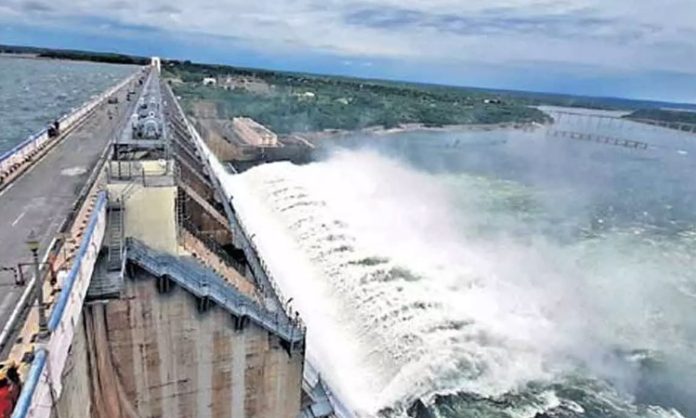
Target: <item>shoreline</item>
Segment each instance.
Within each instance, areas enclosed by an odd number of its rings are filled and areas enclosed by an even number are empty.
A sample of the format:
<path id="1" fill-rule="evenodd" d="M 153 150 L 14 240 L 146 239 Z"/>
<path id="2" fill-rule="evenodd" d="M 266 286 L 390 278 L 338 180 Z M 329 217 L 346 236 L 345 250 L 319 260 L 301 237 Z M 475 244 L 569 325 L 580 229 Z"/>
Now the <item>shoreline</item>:
<path id="1" fill-rule="evenodd" d="M 16 53 L 0 52 L 0 58 L 5 57 L 11 58 L 26 59 L 43 59 L 45 58 L 39 56 L 39 54 L 27 53 Z"/>
<path id="2" fill-rule="evenodd" d="M 393 128 L 385 128 L 381 126 L 368 127 L 354 130 L 347 130 L 331 129 L 320 131 L 291 133 L 286 136 L 291 136 L 300 137 L 310 142 L 320 141 L 330 139 L 353 137 L 357 135 L 376 136 L 386 136 L 403 133 L 426 132 L 486 132 L 500 130 L 534 130 L 546 125 L 536 122 L 502 122 L 491 124 L 466 124 L 446 125 L 434 127 L 418 123 L 403 124 Z"/>
<path id="3" fill-rule="evenodd" d="M 117 65 L 122 65 L 141 66 L 138 64 L 119 62 L 113 62 L 105 60 L 79 59 L 70 57 L 52 56 L 44 56 L 39 53 L 22 53 L 0 52 L 0 58 L 9 58 L 33 60 L 44 61 L 58 61 L 78 63 L 104 64 Z"/>

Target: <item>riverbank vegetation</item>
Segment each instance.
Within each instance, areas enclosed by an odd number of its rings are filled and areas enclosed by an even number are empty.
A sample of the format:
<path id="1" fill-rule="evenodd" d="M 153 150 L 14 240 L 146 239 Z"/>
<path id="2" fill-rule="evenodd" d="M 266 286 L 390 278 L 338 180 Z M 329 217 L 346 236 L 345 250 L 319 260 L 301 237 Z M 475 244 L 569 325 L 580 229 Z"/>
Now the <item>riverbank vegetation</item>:
<path id="1" fill-rule="evenodd" d="M 682 124 L 689 124 L 696 125 L 696 111 L 682 111 L 659 109 L 640 109 L 622 117 L 627 119 L 638 120 L 650 120 L 664 122 L 675 125 Z"/>
<path id="2" fill-rule="evenodd" d="M 518 100 L 472 89 L 407 83 L 246 69 L 226 66 L 199 65 L 186 62 L 168 62 L 165 66 L 165 77 L 169 78 L 176 94 L 181 97 L 188 111 L 197 114 L 197 103 L 205 102 L 206 117 L 230 118 L 237 116 L 251 117 L 279 133 L 318 131 L 329 129 L 355 130 L 373 126 L 394 127 L 404 124 L 416 123 L 435 127 L 444 125 L 548 122 L 549 118 L 543 112 L 525 105 Z M 212 104 L 215 115 L 209 113 Z"/>
<path id="3" fill-rule="evenodd" d="M 116 64 L 145 65 L 149 64 L 150 58 L 122 54 L 72 50 L 52 49 L 33 47 L 18 46 L 0 45 L 0 53 L 5 54 L 10 54 L 31 55 L 38 58 L 55 59 L 82 61 L 99 62 Z"/>

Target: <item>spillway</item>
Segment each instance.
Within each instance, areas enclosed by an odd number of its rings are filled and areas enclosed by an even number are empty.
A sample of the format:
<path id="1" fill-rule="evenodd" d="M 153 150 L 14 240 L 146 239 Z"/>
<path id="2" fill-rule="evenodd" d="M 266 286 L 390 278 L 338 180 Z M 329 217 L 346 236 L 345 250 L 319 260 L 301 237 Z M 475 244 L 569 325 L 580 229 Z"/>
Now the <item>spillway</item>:
<path id="1" fill-rule="evenodd" d="M 656 242 L 641 243 L 630 250 L 636 231 L 617 231 L 602 238 L 564 245 L 539 235 L 519 240 L 512 236 L 480 232 L 493 224 L 500 228 L 521 229 L 538 221 L 494 209 L 502 203 L 525 201 L 531 192 L 520 185 L 465 175 L 438 176 L 420 172 L 397 161 L 372 152 L 343 151 L 325 161 L 303 166 L 286 163 L 266 164 L 239 175 L 227 175 L 221 165 L 217 168 L 237 213 L 267 267 L 308 325 L 308 359 L 314 362 L 334 391 L 359 416 L 403 416 L 416 399 L 435 404 L 448 395 L 468 394 L 457 401 L 487 416 L 533 417 L 536 412 L 579 414 L 584 410 L 567 388 L 592 388 L 584 400 L 588 404 L 614 407 L 618 416 L 682 416 L 675 410 L 655 408 L 648 410 L 634 402 L 625 386 L 634 385 L 638 367 L 631 360 L 640 354 L 633 347 L 660 350 L 677 343 L 685 355 L 683 340 L 660 327 L 678 321 L 679 312 L 693 300 L 679 288 L 684 272 L 681 257 L 686 257 L 695 237 L 686 232 L 675 248 L 663 248 L 675 257 L 644 259 Z M 658 303 L 657 297 L 676 297 L 679 304 L 646 326 L 635 320 L 632 304 Z M 669 267 L 682 276 L 666 287 L 659 283 L 660 268 Z M 645 278 L 644 291 L 630 288 L 620 275 L 636 275 Z M 603 293 L 625 297 L 625 304 L 617 304 Z M 581 261 L 590 260 L 588 270 L 577 270 Z M 619 249 L 621 260 L 610 259 Z"/>

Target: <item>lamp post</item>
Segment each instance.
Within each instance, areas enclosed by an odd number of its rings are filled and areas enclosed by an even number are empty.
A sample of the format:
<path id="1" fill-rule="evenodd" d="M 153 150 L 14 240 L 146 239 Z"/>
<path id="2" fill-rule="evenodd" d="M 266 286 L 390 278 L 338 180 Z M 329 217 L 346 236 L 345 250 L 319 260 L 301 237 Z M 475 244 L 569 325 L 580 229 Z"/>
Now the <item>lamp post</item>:
<path id="1" fill-rule="evenodd" d="M 33 230 L 30 233 L 26 243 L 32 254 L 32 262 L 34 266 L 34 274 L 35 276 L 34 283 L 38 308 L 39 322 L 39 336 L 43 337 L 47 335 L 48 331 L 43 294 L 43 282 L 40 275 L 40 264 L 38 258 L 38 252 L 40 244 Z"/>

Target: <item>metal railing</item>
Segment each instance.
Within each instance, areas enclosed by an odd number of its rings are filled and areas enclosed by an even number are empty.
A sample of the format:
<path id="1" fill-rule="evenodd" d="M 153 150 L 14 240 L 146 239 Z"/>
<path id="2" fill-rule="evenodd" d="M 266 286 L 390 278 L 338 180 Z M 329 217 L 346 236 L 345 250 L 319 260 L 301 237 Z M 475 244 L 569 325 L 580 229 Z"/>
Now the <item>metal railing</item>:
<path id="1" fill-rule="evenodd" d="M 196 227 L 193 223 L 185 219 L 181 223 L 182 227 L 200 241 L 216 256 L 225 264 L 229 267 L 243 274 L 245 268 L 244 264 L 236 260 L 229 254 L 226 251 L 217 241 Z"/>
<path id="2" fill-rule="evenodd" d="M 128 181 L 142 184 L 144 186 L 162 184 L 162 179 L 169 178 L 173 178 L 174 174 L 173 164 L 166 160 L 162 160 L 164 165 L 157 168 L 148 168 L 139 161 L 123 160 L 113 160 L 108 162 L 107 167 L 107 179 L 109 182 L 120 181 Z"/>
<path id="3" fill-rule="evenodd" d="M 223 203 L 224 210 L 232 229 L 235 245 L 243 250 L 254 275 L 261 283 L 267 283 L 272 289 L 271 295 L 283 309 L 288 318 L 292 317 L 287 299 L 285 299 L 276 281 L 268 270 L 264 261 L 257 256 L 256 248 L 239 220 L 231 202 L 224 198 Z M 210 174 L 210 180 L 216 190 L 222 191 L 224 197 L 224 190 L 211 168 L 208 155 L 205 151 L 203 141 L 186 117 L 184 112 L 168 85 L 166 85 L 165 91 L 172 102 L 176 112 L 187 129 L 191 139 L 203 161 L 204 166 Z M 345 418 L 354 416 L 331 391 L 327 383 L 320 380 L 321 385 L 327 395 L 337 417 Z M 299 316 L 295 316 L 296 323 L 304 330 L 305 326 Z M 315 370 L 308 359 L 304 366 Z M 317 381 L 320 378 L 317 373 Z"/>
<path id="4" fill-rule="evenodd" d="M 157 277 L 169 277 L 195 296 L 208 298 L 235 315 L 241 317 L 245 316 L 255 323 L 290 343 L 295 343 L 303 341 L 305 336 L 305 329 L 298 323 L 277 312 L 273 313 L 267 310 L 207 269 L 201 267 L 192 261 L 188 261 L 172 255 L 159 252 L 132 238 L 127 238 L 125 255 L 128 260 L 135 263 Z"/>
<path id="5" fill-rule="evenodd" d="M 214 188 L 222 193 L 223 197 L 222 201 L 225 212 L 233 232 L 233 240 L 236 246 L 242 249 L 245 254 L 248 263 L 257 281 L 264 287 L 270 287 L 271 292 L 266 292 L 264 288 L 264 294 L 272 296 L 288 317 L 294 317 L 301 322 L 301 321 L 296 312 L 294 316 L 287 299 L 283 295 L 279 285 L 270 272 L 266 264 L 259 254 L 253 243 L 248 237 L 250 236 L 238 219 L 231 202 L 224 198 L 224 190 L 210 165 L 208 158 L 214 158 L 195 129 L 187 119 L 179 103 L 174 99 L 174 95 L 168 85 L 164 91 L 171 97 L 176 111 L 185 125 L 193 142 L 202 158 L 204 166 L 210 174 L 210 178 Z"/>
<path id="6" fill-rule="evenodd" d="M 97 202 L 92 213 L 84 236 L 72 266 L 67 276 L 63 282 L 61 291 L 56 303 L 51 313 L 48 323 L 49 330 L 54 331 L 61 320 L 65 308 L 71 295 L 71 291 L 81 267 L 81 264 L 92 242 L 92 236 L 101 217 L 105 217 L 106 195 L 104 192 L 100 192 Z M 97 239 L 101 242 L 101 238 Z"/>
<path id="7" fill-rule="evenodd" d="M 48 132 L 48 128 L 44 128 L 36 133 L 31 135 L 26 139 L 6 152 L 0 154 L 0 173 L 6 172 L 18 164 L 21 164 L 22 160 L 45 146 L 48 142 L 61 138 L 63 134 L 56 136 L 49 136 Z M 120 82 L 103 93 L 92 98 L 82 105 L 57 119 L 61 128 L 61 131 L 70 129 L 101 104 L 109 97 L 139 76 L 139 71 Z"/>
<path id="8" fill-rule="evenodd" d="M 59 397 L 63 386 L 61 380 L 52 380 L 50 370 L 57 376 L 62 376 L 84 300 L 105 230 L 106 196 L 102 191 L 92 213 L 73 264 L 62 284 L 62 288 L 54 305 L 48 323 L 48 328 L 50 332 L 44 345 L 35 352 L 25 385 L 11 418 L 23 418 L 27 417 L 46 418 L 52 416 L 55 397 Z"/>

